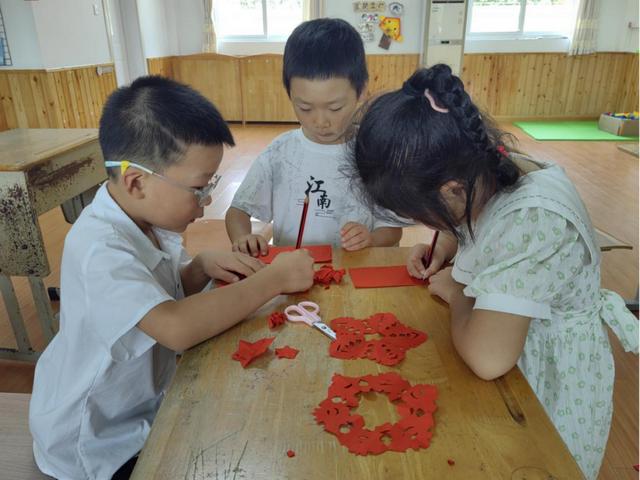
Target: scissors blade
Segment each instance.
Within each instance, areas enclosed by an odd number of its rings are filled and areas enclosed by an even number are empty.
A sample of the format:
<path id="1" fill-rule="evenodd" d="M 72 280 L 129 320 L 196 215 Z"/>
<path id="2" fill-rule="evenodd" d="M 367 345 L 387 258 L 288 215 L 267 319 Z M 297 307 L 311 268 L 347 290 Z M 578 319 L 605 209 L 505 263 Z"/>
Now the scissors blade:
<path id="1" fill-rule="evenodd" d="M 335 332 L 327 325 L 322 322 L 316 322 L 311 325 L 327 336 L 333 340 L 336 340 L 337 337 Z"/>

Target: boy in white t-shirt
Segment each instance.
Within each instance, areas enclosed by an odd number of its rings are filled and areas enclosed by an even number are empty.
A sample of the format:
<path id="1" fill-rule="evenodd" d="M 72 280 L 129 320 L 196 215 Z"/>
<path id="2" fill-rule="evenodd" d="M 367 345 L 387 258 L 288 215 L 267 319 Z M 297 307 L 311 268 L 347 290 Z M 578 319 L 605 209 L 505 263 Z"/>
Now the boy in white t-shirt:
<path id="1" fill-rule="evenodd" d="M 273 221 L 274 245 L 291 245 L 296 243 L 305 194 L 309 194 L 310 199 L 303 240 L 304 244 L 332 244 L 350 250 L 357 250 L 370 246 L 389 246 L 397 244 L 402 234 L 401 224 L 391 216 L 362 201 L 344 171 L 347 164 L 344 132 L 351 125 L 352 117 L 368 79 L 364 47 L 360 36 L 352 26 L 343 20 L 323 18 L 302 23 L 292 33 L 286 43 L 284 55 L 283 82 L 302 128 L 280 134 L 254 162 L 238 190 L 226 215 L 227 232 L 235 250 L 255 255 L 268 253 L 268 246 L 265 237 L 251 234 L 251 216 L 266 222 Z"/>
<path id="2" fill-rule="evenodd" d="M 203 208 L 211 202 L 210 195 L 217 182 L 216 171 L 222 159 L 224 145 L 234 145 L 232 133 L 214 106 L 191 88 L 161 77 L 140 77 L 129 86 L 117 89 L 107 100 L 100 122 L 100 142 L 110 179 L 100 187 L 93 202 L 81 214 L 66 238 L 61 267 L 61 291 L 60 330 L 37 362 L 29 419 L 36 462 L 43 472 L 59 479 L 128 479 L 176 367 L 176 351 L 183 351 L 233 326 L 270 299 L 282 293 L 307 290 L 313 283 L 313 261 L 305 251 L 279 256 L 269 267 L 243 253 L 205 251 L 191 260 L 182 247 L 181 231 L 203 214 Z M 223 289 L 205 289 L 213 278 L 232 283 Z M 239 274 L 248 277 L 239 282 Z"/>

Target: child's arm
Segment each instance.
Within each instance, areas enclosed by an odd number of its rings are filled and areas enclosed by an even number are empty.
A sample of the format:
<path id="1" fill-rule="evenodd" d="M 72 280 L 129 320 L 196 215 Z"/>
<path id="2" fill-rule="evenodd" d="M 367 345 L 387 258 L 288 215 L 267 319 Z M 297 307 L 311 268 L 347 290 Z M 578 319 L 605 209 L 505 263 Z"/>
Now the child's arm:
<path id="1" fill-rule="evenodd" d="M 265 238 L 260 235 L 251 234 L 251 227 L 250 216 L 243 211 L 234 207 L 230 207 L 225 216 L 225 222 L 227 231 L 229 238 L 232 243 L 232 250 L 252 255 L 252 256 L 265 255 L 268 253 L 268 243 Z"/>
<path id="2" fill-rule="evenodd" d="M 184 292 L 186 296 L 201 292 L 211 279 L 217 279 L 229 283 L 233 283 L 240 280 L 239 274 L 244 277 L 248 277 L 264 267 L 263 263 L 245 254 L 234 252 L 229 252 L 207 251 L 199 254 L 188 264 L 181 270 L 181 278 Z"/>
<path id="3" fill-rule="evenodd" d="M 456 282 L 451 275 L 451 266 L 430 277 L 429 291 L 449 303 L 451 314 L 451 332 L 454 345 L 459 354 L 476 375 L 485 380 L 492 380 L 504 374 L 515 366 L 523 350 L 531 318 L 523 316 L 481 309 L 472 309 L 476 300 L 463 294 L 464 286 Z"/>
<path id="4" fill-rule="evenodd" d="M 348 251 L 353 251 L 372 246 L 393 246 L 397 244 L 402 236 L 402 228 L 396 227 L 379 227 L 370 232 L 365 225 L 355 222 L 348 222 L 341 228 L 341 237 L 342 247 Z"/>
<path id="5" fill-rule="evenodd" d="M 242 281 L 210 291 L 195 294 L 180 300 L 161 303 L 149 311 L 137 325 L 140 329 L 166 347 L 176 351 L 185 350 L 231 327 L 246 317 L 272 298 L 280 294 L 304 291 L 313 285 L 313 260 L 306 250 L 299 250 L 294 252 L 281 254 L 269 265 Z"/>

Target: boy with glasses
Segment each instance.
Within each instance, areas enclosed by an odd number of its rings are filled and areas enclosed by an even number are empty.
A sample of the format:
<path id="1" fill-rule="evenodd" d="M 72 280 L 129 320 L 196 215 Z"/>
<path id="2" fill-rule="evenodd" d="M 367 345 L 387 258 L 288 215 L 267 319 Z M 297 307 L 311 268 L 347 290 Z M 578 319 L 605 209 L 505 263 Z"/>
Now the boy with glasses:
<path id="1" fill-rule="evenodd" d="M 99 135 L 109 177 L 73 226 L 65 241 L 61 270 L 60 329 L 37 363 L 30 409 L 30 427 L 34 441 L 34 456 L 41 471 L 56 478 L 75 479 L 128 478 L 176 367 L 176 351 L 183 351 L 233 326 L 276 295 L 309 289 L 313 282 L 313 259 L 303 250 L 279 256 L 269 267 L 243 253 L 204 251 L 191 260 L 183 249 L 180 232 L 202 215 L 218 180 L 215 174 L 222 159 L 223 145 L 234 146 L 232 134 L 214 105 L 192 89 L 163 77 L 140 77 L 129 86 L 118 89 L 108 99 L 101 118 Z M 232 283 L 223 289 L 206 290 L 212 278 Z"/>

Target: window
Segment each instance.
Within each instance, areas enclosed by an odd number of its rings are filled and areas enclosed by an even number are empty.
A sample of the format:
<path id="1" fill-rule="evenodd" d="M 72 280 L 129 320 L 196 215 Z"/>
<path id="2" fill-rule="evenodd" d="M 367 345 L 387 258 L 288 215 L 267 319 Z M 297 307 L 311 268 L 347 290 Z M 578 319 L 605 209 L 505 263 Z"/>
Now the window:
<path id="1" fill-rule="evenodd" d="M 530 37 L 561 36 L 570 37 L 575 25 L 578 0 L 472 0 L 471 7 L 471 16 L 469 32 L 472 38 L 511 37 Z"/>
<path id="2" fill-rule="evenodd" d="M 9 49 L 2 13 L 0 10 L 0 66 L 8 66 L 12 65 L 11 55 Z"/>
<path id="3" fill-rule="evenodd" d="M 285 40 L 294 28 L 303 21 L 303 0 L 215 0 L 214 5 L 214 20 L 217 36 L 222 39 L 270 40 L 280 41 Z"/>

